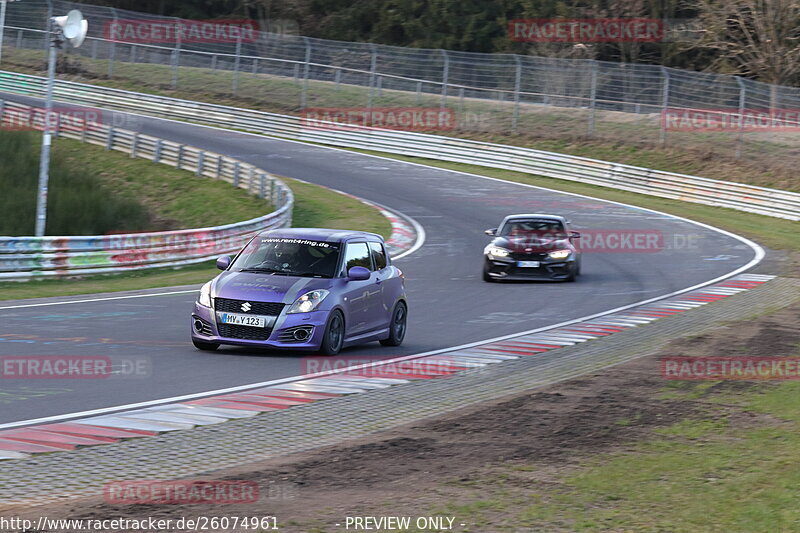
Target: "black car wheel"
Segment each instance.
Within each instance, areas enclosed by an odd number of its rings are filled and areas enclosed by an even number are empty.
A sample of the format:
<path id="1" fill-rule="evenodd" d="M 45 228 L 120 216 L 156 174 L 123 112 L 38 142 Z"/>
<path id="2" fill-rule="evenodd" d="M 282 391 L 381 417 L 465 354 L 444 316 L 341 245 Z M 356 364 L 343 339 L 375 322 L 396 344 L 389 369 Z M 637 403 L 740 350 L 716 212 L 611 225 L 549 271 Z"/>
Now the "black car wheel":
<path id="1" fill-rule="evenodd" d="M 332 313 L 328 321 L 320 348 L 320 352 L 326 355 L 337 355 L 342 348 L 345 334 L 345 328 L 344 319 L 342 313 L 337 310 Z"/>
<path id="2" fill-rule="evenodd" d="M 407 308 L 404 302 L 398 302 L 394 310 L 389 328 L 390 330 L 390 336 L 386 339 L 381 340 L 380 343 L 384 346 L 399 346 L 403 341 L 407 327 Z"/>
<path id="3" fill-rule="evenodd" d="M 204 351 L 214 351 L 219 348 L 220 344 L 216 343 L 212 343 L 199 341 L 192 339 L 193 345 L 198 349 Z"/>
<path id="4" fill-rule="evenodd" d="M 490 276 L 489 272 L 489 268 L 486 264 L 483 269 L 483 281 L 488 282 L 493 282 L 494 278 Z"/>

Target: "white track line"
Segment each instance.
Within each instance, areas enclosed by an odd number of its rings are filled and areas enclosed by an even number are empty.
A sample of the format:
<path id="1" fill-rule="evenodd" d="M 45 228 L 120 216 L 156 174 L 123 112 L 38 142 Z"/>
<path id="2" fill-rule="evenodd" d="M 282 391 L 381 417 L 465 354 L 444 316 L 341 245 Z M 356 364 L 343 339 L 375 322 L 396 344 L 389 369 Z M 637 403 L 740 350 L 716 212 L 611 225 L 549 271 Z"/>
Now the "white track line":
<path id="1" fill-rule="evenodd" d="M 139 298 L 179 294 L 184 294 L 193 293 L 199 291 L 199 287 L 198 289 L 165 292 L 134 295 L 127 295 L 101 298 L 97 298 L 78 300 L 63 301 L 39 303 L 10 306 L 4 306 L 0 307 L 0 310 L 49 306 L 56 305 L 63 305 L 77 303 L 82 303 L 104 301 Z"/>

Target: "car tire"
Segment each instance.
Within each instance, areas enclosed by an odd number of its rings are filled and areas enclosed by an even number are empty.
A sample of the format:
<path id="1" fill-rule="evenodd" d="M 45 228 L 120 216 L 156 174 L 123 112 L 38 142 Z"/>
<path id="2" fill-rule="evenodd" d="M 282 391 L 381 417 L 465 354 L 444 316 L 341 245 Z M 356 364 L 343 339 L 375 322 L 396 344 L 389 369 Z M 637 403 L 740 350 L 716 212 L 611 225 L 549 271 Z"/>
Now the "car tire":
<path id="1" fill-rule="evenodd" d="M 381 345 L 386 346 L 399 346 L 402 344 L 407 328 L 407 306 L 403 301 L 397 303 L 393 312 L 390 324 L 389 323 L 390 336 L 386 339 L 380 340 Z"/>
<path id="2" fill-rule="evenodd" d="M 483 273 L 483 281 L 488 282 L 494 282 L 495 280 L 489 274 L 489 270 L 485 267 L 484 266 Z"/>
<path id="3" fill-rule="evenodd" d="M 198 350 L 207 351 L 215 351 L 219 348 L 220 344 L 216 343 L 212 343 L 199 341 L 192 339 L 193 344 Z"/>
<path id="4" fill-rule="evenodd" d="M 324 332 L 322 341 L 319 352 L 326 355 L 337 355 L 342 348 L 345 335 L 345 325 L 344 318 L 341 312 L 337 310 L 330 315 Z"/>
<path id="5" fill-rule="evenodd" d="M 579 267 L 575 266 L 572 270 L 568 276 L 565 280 L 567 282 L 575 282 L 579 273 Z"/>

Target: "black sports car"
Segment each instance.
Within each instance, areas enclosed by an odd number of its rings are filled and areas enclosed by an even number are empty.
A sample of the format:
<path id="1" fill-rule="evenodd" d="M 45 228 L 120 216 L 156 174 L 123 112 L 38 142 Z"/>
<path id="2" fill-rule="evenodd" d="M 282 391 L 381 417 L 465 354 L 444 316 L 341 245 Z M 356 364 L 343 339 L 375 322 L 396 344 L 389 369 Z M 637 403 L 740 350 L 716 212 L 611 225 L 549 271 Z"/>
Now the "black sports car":
<path id="1" fill-rule="evenodd" d="M 581 237 L 579 233 L 569 229 L 569 221 L 562 216 L 541 214 L 519 214 L 507 216 L 498 228 L 486 230 L 486 234 L 496 237 L 484 250 L 484 262 L 483 281 L 513 280 L 530 280 L 537 279 L 574 281 L 580 272 L 580 253 L 571 240 Z"/>

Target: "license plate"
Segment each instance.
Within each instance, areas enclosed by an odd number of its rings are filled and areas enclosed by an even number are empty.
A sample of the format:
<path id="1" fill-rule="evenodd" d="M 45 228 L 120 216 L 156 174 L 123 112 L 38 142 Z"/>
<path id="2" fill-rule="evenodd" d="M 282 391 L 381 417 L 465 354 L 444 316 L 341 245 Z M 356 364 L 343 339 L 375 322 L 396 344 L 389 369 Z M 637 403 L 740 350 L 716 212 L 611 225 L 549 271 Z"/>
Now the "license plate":
<path id="1" fill-rule="evenodd" d="M 536 268 L 540 266 L 540 262 L 538 261 L 518 261 L 517 264 L 518 267 L 529 268 Z"/>
<path id="2" fill-rule="evenodd" d="M 274 317 L 228 313 L 218 313 L 218 319 L 220 323 L 224 324 L 239 325 L 255 327 L 266 327 L 274 321 Z"/>

